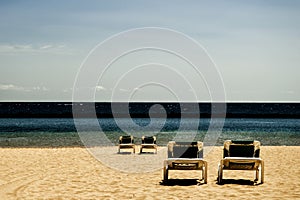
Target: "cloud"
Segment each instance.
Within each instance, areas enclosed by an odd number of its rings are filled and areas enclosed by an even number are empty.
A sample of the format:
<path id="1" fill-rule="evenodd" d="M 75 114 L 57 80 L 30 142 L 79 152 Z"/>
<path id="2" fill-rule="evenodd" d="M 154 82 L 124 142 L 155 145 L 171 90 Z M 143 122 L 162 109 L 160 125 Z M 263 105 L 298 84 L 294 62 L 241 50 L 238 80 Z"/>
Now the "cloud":
<path id="1" fill-rule="evenodd" d="M 32 90 L 37 91 L 48 91 L 49 89 L 43 86 L 42 87 L 38 86 L 34 86 L 36 87 L 32 87 Z"/>
<path id="2" fill-rule="evenodd" d="M 282 94 L 286 94 L 291 95 L 296 94 L 296 92 L 292 90 L 289 90 L 285 91 L 281 91 Z"/>
<path id="3" fill-rule="evenodd" d="M 0 44 L 0 54 L 5 55 L 10 55 L 29 54 L 40 54 L 44 53 L 53 54 L 57 54 L 68 55 L 73 54 L 74 50 L 69 49 L 66 45 L 62 44 L 46 44 L 42 45 L 24 44 Z"/>
<path id="4" fill-rule="evenodd" d="M 120 88 L 119 91 L 124 92 L 130 92 L 130 90 L 122 88 Z"/>
<path id="5" fill-rule="evenodd" d="M 96 86 L 96 90 L 99 91 L 103 91 L 107 90 L 105 87 L 101 86 Z"/>
<path id="6" fill-rule="evenodd" d="M 18 91 L 25 90 L 25 88 L 23 87 L 18 86 L 11 84 L 0 84 L 0 90 L 11 90 Z"/>
<path id="7" fill-rule="evenodd" d="M 22 91 L 26 92 L 37 91 L 49 91 L 49 89 L 47 87 L 43 86 L 38 86 L 28 87 L 24 87 L 12 84 L 0 84 L 0 91 Z"/>
<path id="8" fill-rule="evenodd" d="M 45 46 L 41 46 L 40 49 L 49 49 L 53 47 L 52 45 L 43 45 Z"/>
<path id="9" fill-rule="evenodd" d="M 73 92 L 73 88 L 66 88 L 62 90 L 64 94 L 65 93 L 69 93 Z"/>

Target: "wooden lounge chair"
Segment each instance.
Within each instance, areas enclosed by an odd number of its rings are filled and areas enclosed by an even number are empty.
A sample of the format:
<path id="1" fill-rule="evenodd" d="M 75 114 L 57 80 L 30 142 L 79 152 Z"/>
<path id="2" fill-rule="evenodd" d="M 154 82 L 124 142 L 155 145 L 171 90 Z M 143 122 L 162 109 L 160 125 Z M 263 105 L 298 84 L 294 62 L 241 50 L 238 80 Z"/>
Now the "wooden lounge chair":
<path id="1" fill-rule="evenodd" d="M 135 147 L 134 140 L 133 136 L 120 136 L 119 141 L 119 146 L 118 150 L 119 154 L 121 149 L 126 149 L 131 148 L 133 149 L 133 153 L 135 153 Z"/>
<path id="2" fill-rule="evenodd" d="M 249 170 L 256 171 L 256 175 L 255 182 L 257 182 L 259 178 L 259 170 L 260 172 L 261 183 L 265 182 L 264 181 L 264 162 L 260 157 L 259 159 L 260 147 L 260 142 L 258 141 L 238 141 L 226 140 L 224 143 L 223 155 L 223 159 L 220 162 L 218 172 L 218 183 L 222 183 L 223 177 L 223 170 Z"/>
<path id="3" fill-rule="evenodd" d="M 168 171 L 171 170 L 202 170 L 202 177 L 200 177 L 200 180 L 204 180 L 204 183 L 207 183 L 207 162 L 203 160 L 203 143 L 199 141 L 197 142 L 180 142 L 170 141 L 168 144 L 168 159 L 164 161 L 163 175 L 164 181 L 168 181 Z"/>
<path id="4" fill-rule="evenodd" d="M 154 136 L 146 137 L 148 136 L 143 136 L 142 138 L 142 142 L 140 150 L 140 153 L 143 153 L 143 149 L 154 149 L 156 154 L 157 152 L 156 137 Z"/>

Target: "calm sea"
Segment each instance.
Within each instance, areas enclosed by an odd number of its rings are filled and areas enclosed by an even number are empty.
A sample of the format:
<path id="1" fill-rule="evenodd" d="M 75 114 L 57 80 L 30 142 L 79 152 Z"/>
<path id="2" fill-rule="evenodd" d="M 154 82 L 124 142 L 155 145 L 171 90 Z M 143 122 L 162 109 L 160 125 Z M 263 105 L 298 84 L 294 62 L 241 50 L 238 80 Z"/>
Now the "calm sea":
<path id="1" fill-rule="evenodd" d="M 78 120 L 82 132 L 97 134 L 100 132 L 104 133 L 107 138 L 114 143 L 117 144 L 119 136 L 128 133 L 135 135 L 151 135 L 156 134 L 158 145 L 166 145 L 168 141 L 172 140 L 178 133 L 185 134 L 196 133 L 195 140 L 202 140 L 208 135 L 207 131 L 211 124 L 210 118 L 201 118 L 200 121 L 194 118 L 185 119 L 175 118 L 168 118 L 167 120 L 159 118 L 154 118 L 149 128 L 150 118 L 122 118 L 118 119 L 118 125 L 113 118 L 99 118 L 97 125 L 93 119 L 87 118 Z M 0 118 L 0 147 L 13 147 L 17 146 L 32 147 L 43 147 L 78 146 L 82 146 L 73 118 Z M 225 139 L 242 140 L 257 140 L 261 141 L 262 145 L 300 145 L 300 119 L 264 118 L 227 118 L 217 140 L 216 145 L 222 145 Z M 140 143 L 140 137 L 135 138 L 136 143 Z M 212 125 L 210 130 L 215 131 Z"/>

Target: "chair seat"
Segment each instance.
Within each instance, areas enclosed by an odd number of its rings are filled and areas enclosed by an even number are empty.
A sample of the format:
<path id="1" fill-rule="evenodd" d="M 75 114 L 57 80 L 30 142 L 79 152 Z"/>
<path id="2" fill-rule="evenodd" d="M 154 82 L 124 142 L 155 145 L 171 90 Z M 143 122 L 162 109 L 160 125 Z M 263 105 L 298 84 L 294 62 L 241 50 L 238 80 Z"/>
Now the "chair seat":
<path id="1" fill-rule="evenodd" d="M 155 148 L 158 146 L 155 144 L 142 144 L 140 145 L 144 148 Z"/>
<path id="2" fill-rule="evenodd" d="M 135 144 L 119 144 L 120 148 L 131 148 L 135 146 Z"/>
<path id="3" fill-rule="evenodd" d="M 170 170 L 202 170 L 204 162 L 206 162 L 202 159 L 193 159 L 175 158 L 170 158 L 166 160 L 166 164 Z"/>
<path id="4" fill-rule="evenodd" d="M 224 157 L 226 158 L 222 159 L 223 165 L 224 166 L 223 169 L 238 170 L 256 170 L 260 165 L 262 160 L 261 158 L 245 157 Z"/>

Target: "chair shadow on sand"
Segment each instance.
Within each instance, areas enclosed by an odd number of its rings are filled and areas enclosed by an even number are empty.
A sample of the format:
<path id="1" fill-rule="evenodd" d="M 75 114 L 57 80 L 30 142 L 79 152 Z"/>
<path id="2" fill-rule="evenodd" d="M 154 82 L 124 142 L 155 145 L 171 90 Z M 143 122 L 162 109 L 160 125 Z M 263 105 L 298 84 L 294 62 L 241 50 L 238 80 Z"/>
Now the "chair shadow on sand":
<path id="1" fill-rule="evenodd" d="M 255 181 L 244 179 L 225 179 L 221 182 L 223 183 L 218 183 L 217 179 L 216 182 L 216 184 L 220 185 L 220 186 L 228 184 L 237 185 L 244 185 L 255 186 L 260 185 L 263 183 L 258 183 Z"/>
<path id="2" fill-rule="evenodd" d="M 203 185 L 204 183 L 200 181 L 198 180 L 200 179 L 169 179 L 166 181 L 162 180 L 160 183 L 160 185 L 167 186 L 186 186 L 199 185 Z"/>
<path id="3" fill-rule="evenodd" d="M 122 152 L 118 152 L 115 154 L 123 155 L 127 155 L 132 154 L 132 152 L 126 151 Z"/>
<path id="4" fill-rule="evenodd" d="M 153 155 L 158 154 L 156 152 L 152 152 L 148 151 L 150 152 L 146 152 L 138 153 L 141 155 Z"/>

